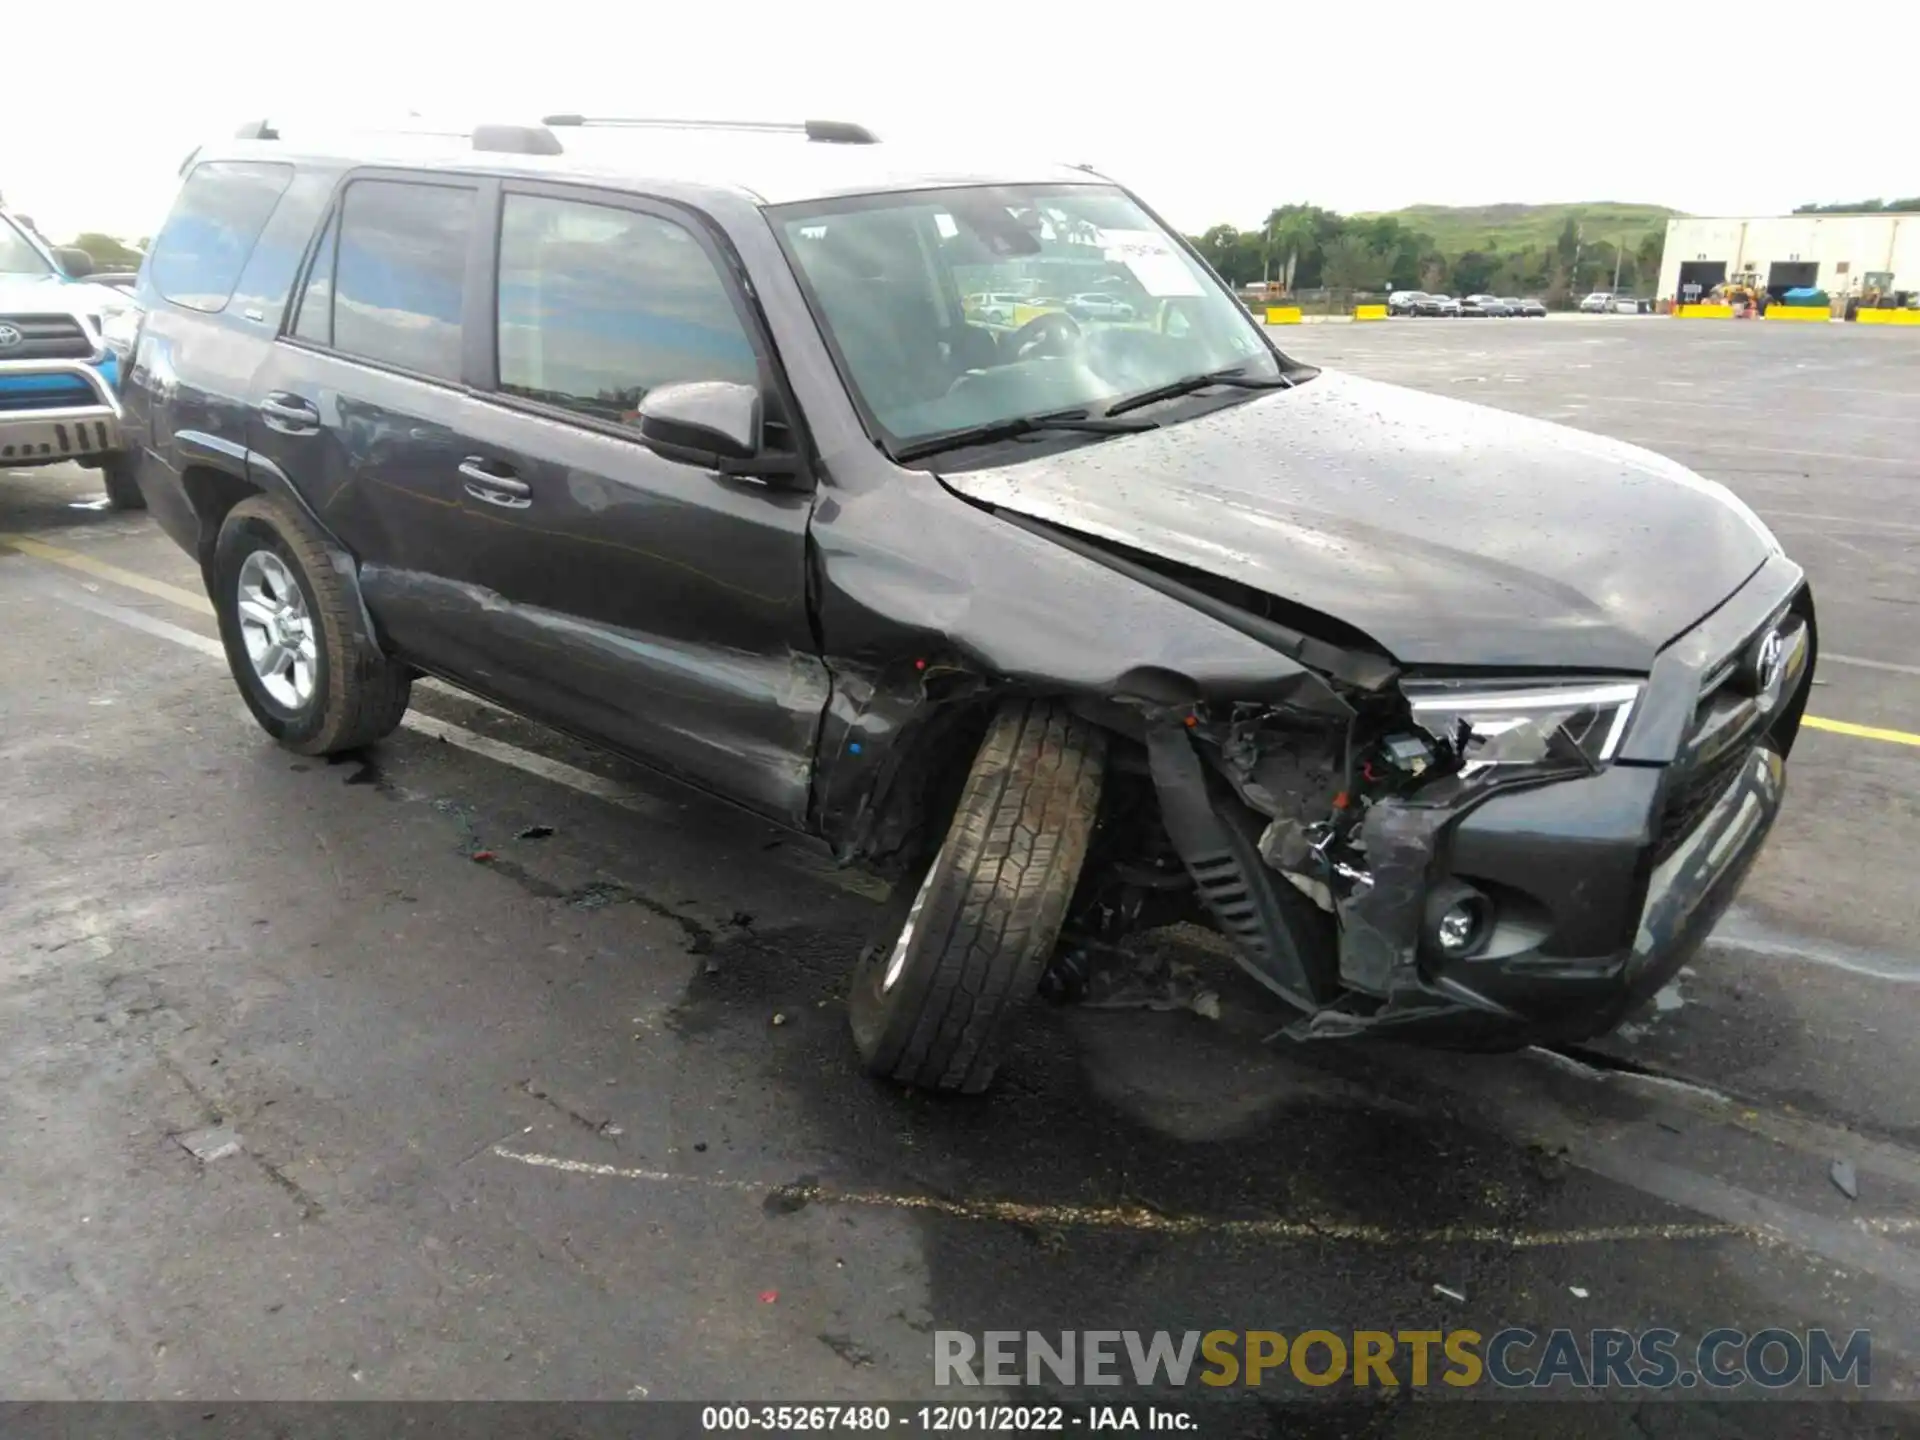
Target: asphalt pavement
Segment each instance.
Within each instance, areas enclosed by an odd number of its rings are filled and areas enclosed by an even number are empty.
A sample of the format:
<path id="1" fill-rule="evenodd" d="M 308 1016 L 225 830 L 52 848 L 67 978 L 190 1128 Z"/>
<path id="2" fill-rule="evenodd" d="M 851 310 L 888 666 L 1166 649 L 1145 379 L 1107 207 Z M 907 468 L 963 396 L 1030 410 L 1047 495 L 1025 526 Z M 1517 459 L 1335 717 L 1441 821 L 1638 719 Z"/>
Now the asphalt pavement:
<path id="1" fill-rule="evenodd" d="M 1911 1400 L 1920 1377 L 1920 895 L 1920 336 L 1847 327 L 1603 317 L 1582 321 L 1409 321 L 1276 332 L 1303 359 L 1585 427 L 1660 449 L 1743 495 L 1814 578 L 1824 653 L 1784 815 L 1734 914 L 1650 1012 L 1579 1059 L 1270 1043 L 1279 1017 L 1206 946 L 1171 936 L 1162 952 L 1219 990 L 1221 1013 L 1039 1006 L 992 1095 L 957 1101 L 901 1092 L 857 1074 L 839 995 L 873 911 L 873 883 L 759 821 L 445 689 L 421 686 L 405 729 L 335 765 L 278 751 L 246 716 L 227 675 L 195 567 L 142 516 L 106 511 L 88 471 L 0 472 L 0 1396 L 11 1398 L 618 1398 L 873 1400 L 931 1396 L 935 1330 L 1669 1327 L 1873 1331 L 1872 1397 Z M 1612 1434 L 1756 1434 L 1750 1407 L 1690 1399 Z M 1364 1393 L 1363 1434 L 1415 1435 L 1438 1423 L 1404 1391 Z"/>

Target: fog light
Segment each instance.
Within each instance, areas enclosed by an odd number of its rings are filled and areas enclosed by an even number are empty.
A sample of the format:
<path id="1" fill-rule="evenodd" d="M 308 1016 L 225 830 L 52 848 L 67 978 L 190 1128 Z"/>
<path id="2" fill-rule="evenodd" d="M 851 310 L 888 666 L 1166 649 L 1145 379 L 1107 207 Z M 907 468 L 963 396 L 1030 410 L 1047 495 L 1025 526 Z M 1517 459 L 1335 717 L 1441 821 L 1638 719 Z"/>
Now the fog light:
<path id="1" fill-rule="evenodd" d="M 1490 898 L 1473 886 L 1454 880 L 1443 882 L 1430 891 L 1425 906 L 1425 934 L 1429 948 L 1448 960 L 1465 958 L 1475 954 L 1487 944 L 1494 926 L 1494 905 Z"/>
<path id="2" fill-rule="evenodd" d="M 1456 903 L 1443 912 L 1437 928 L 1437 939 L 1442 950 L 1454 954 L 1463 953 L 1469 949 L 1477 937 L 1480 926 L 1480 919 L 1477 905 L 1466 901 Z"/>

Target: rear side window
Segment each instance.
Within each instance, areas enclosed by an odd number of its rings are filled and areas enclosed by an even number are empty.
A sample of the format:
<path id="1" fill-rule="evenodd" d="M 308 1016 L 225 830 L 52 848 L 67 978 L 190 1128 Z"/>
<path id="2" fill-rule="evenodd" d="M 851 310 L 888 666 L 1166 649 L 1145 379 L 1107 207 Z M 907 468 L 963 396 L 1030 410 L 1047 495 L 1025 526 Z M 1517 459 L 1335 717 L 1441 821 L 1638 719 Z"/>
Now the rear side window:
<path id="1" fill-rule="evenodd" d="M 340 214 L 332 290 L 332 347 L 340 352 L 439 379 L 458 380 L 461 372 L 461 316 L 465 273 L 477 202 L 473 189 L 364 179 L 348 186 Z M 322 323 L 308 318 L 308 304 L 321 305 L 310 292 L 302 307 L 300 325 Z"/>
<path id="2" fill-rule="evenodd" d="M 292 165 L 248 162 L 207 162 L 196 167 L 185 181 L 168 218 L 150 251 L 147 270 L 158 292 L 172 303 L 211 314 L 226 307 L 265 223 L 293 177 Z"/>
<path id="3" fill-rule="evenodd" d="M 504 201 L 499 254 L 498 357 L 501 390 L 617 423 L 632 424 L 642 397 L 656 386 L 679 381 L 720 380 L 757 384 L 758 360 L 721 272 L 689 229 L 659 216 L 580 201 L 508 193 Z"/>

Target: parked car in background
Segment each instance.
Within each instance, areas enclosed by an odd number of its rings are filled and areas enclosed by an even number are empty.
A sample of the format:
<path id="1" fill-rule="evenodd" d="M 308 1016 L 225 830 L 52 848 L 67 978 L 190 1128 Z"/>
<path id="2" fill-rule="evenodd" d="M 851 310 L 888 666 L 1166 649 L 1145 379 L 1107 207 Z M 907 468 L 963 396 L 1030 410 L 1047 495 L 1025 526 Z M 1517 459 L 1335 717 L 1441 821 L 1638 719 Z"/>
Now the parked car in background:
<path id="1" fill-rule="evenodd" d="M 1106 292 L 1090 292 L 1073 295 L 1068 301 L 1066 307 L 1068 314 L 1078 319 L 1131 320 L 1135 318 L 1135 307 L 1130 303 Z"/>
<path id="2" fill-rule="evenodd" d="M 1543 318 L 1547 315 L 1546 305 L 1537 299 L 1529 298 L 1502 297 L 1503 303 L 1507 305 L 1511 313 L 1516 317 Z"/>
<path id="3" fill-rule="evenodd" d="M 1460 302 L 1445 294 L 1435 294 L 1428 297 L 1430 308 L 1420 312 L 1445 317 L 1458 317 L 1463 313 Z"/>
<path id="4" fill-rule="evenodd" d="M 121 356 L 108 338 L 133 301 L 121 290 L 91 283 L 92 259 L 81 249 L 47 247 L 37 233 L 0 212 L 0 471 L 72 461 L 101 471 L 109 503 L 116 508 L 139 508 L 143 503 L 124 444 L 119 388 Z"/>
<path id="5" fill-rule="evenodd" d="M 966 297 L 964 304 L 967 313 L 986 323 L 1005 325 L 1012 322 L 1015 307 L 1025 302 L 1020 295 L 1009 292 L 975 293 Z"/>
<path id="6" fill-rule="evenodd" d="M 1388 300 L 1388 310 L 1390 315 L 1399 316 L 1410 316 L 1420 314 L 1419 304 L 1428 298 L 1423 292 L 1413 291 L 1397 291 L 1390 294 Z"/>
<path id="7" fill-rule="evenodd" d="M 1609 292 L 1593 292 L 1581 300 L 1578 309 L 1584 313 L 1609 313 L 1613 307 L 1613 295 Z"/>
<path id="8" fill-rule="evenodd" d="M 1463 316 L 1475 316 L 1500 318 L 1509 316 L 1512 312 L 1506 303 L 1498 297 L 1484 294 L 1476 294 L 1465 297 L 1460 303 L 1460 311 Z"/>
<path id="9" fill-rule="evenodd" d="M 1624 314 L 1636 314 L 1641 313 L 1642 306 L 1640 301 L 1630 297 L 1614 296 L 1612 308 L 1615 313 Z"/>

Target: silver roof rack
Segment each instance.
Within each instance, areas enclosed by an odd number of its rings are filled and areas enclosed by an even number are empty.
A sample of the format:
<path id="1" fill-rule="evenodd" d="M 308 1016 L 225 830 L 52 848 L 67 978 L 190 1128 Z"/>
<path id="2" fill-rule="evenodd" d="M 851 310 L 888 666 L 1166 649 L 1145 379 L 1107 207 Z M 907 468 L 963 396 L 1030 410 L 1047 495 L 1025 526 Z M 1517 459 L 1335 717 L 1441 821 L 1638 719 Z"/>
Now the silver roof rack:
<path id="1" fill-rule="evenodd" d="M 389 127 L 381 133 L 399 134 L 469 141 L 474 150 L 501 153 L 556 155 L 563 153 L 563 148 L 558 138 L 544 125 L 489 124 L 477 125 L 471 129 L 451 129 L 429 125 Z M 235 138 L 244 140 L 277 141 L 282 138 L 279 128 L 267 118 L 244 123 L 235 132 Z"/>
<path id="2" fill-rule="evenodd" d="M 794 122 L 731 120 L 712 120 L 638 117 L 589 116 L 577 114 L 558 114 L 544 117 L 545 125 L 553 127 L 578 127 L 595 126 L 640 128 L 695 129 L 740 132 L 803 134 L 808 140 L 827 143 L 876 144 L 879 138 L 867 127 L 851 122 L 827 120 L 810 120 Z"/>

